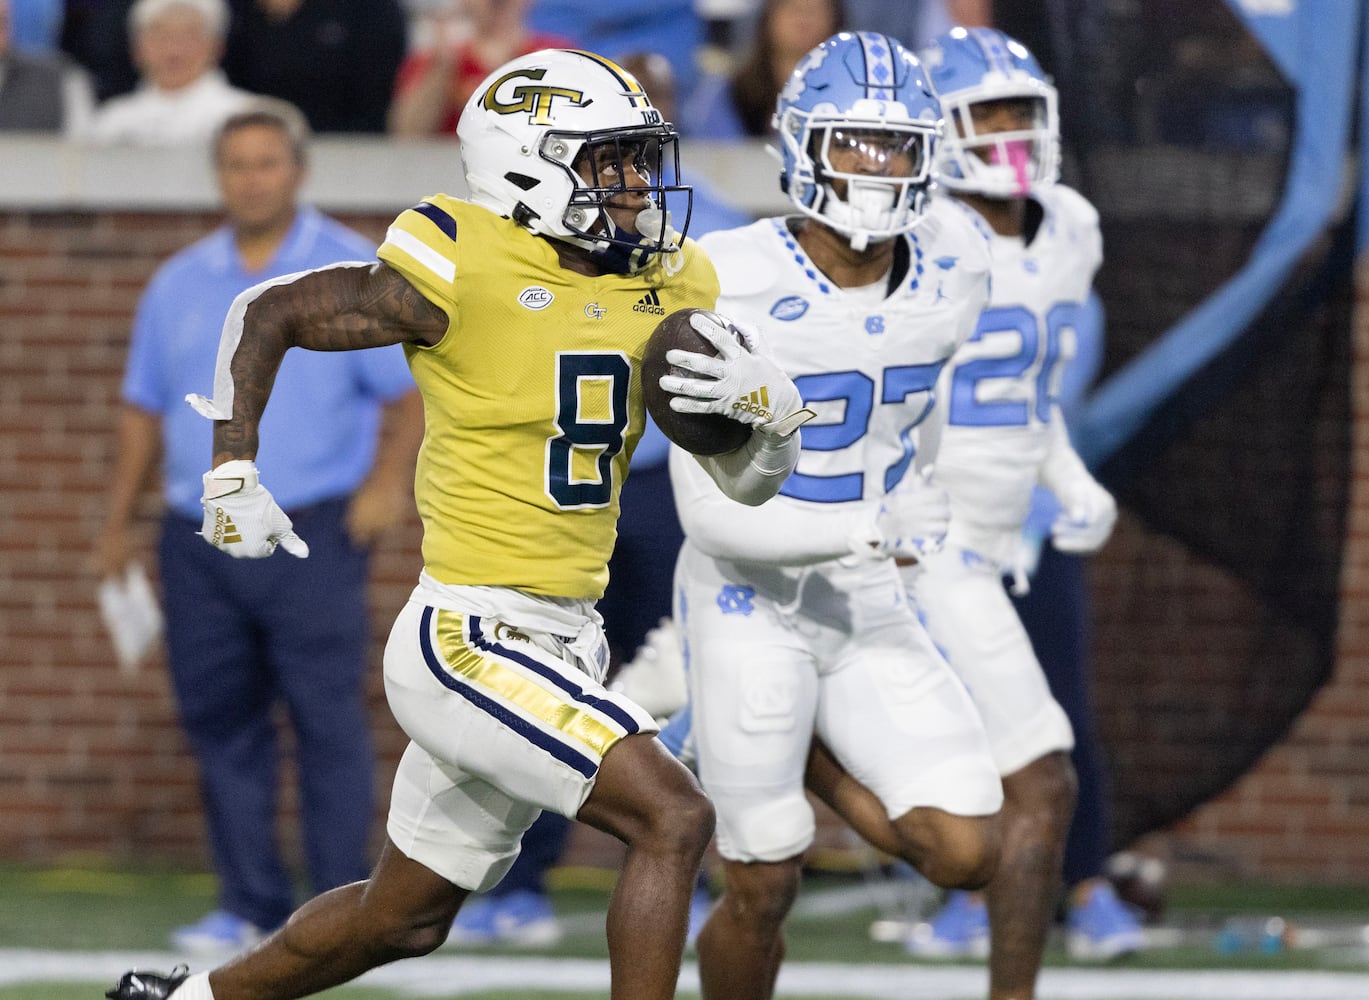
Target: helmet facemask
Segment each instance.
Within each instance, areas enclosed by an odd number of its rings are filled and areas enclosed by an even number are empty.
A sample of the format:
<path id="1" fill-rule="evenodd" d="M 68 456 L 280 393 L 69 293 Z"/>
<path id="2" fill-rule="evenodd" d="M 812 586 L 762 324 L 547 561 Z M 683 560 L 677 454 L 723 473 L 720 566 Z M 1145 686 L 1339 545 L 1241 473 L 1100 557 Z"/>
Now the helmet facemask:
<path id="1" fill-rule="evenodd" d="M 668 123 L 583 133 L 549 131 L 542 140 L 538 155 L 564 169 L 573 187 L 561 222 L 566 232 L 559 237 L 602 256 L 616 270 L 635 270 L 656 254 L 678 251 L 692 212 L 692 189 L 686 185 L 666 184 L 666 179 L 680 176 L 678 135 Z M 638 213 L 634 222 L 637 232 L 629 232 L 616 224 L 609 210 L 611 201 L 629 194 L 646 197 L 649 204 Z M 683 220 L 678 231 L 674 228 L 672 208 L 683 208 Z"/>
<path id="2" fill-rule="evenodd" d="M 949 189 L 997 198 L 1022 198 L 1035 189 L 1053 184 L 1059 175 L 1059 149 L 1057 115 L 1054 89 L 1043 84 L 1022 92 L 1006 93 L 996 87 L 986 95 L 980 88 L 942 97 L 947 116 L 947 134 L 942 146 L 939 181 Z M 985 131 L 975 125 L 974 109 L 998 102 L 1013 102 L 1028 110 L 1026 126 L 1000 131 Z"/>
<path id="3" fill-rule="evenodd" d="M 829 118 L 804 114 L 792 108 L 785 111 L 776 127 L 795 167 L 785 179 L 792 201 L 801 212 L 848 236 L 854 249 L 862 251 L 872 242 L 882 241 L 912 230 L 921 219 L 932 176 L 932 165 L 939 125 L 933 122 L 847 116 Z"/>
<path id="4" fill-rule="evenodd" d="M 469 200 L 516 222 L 535 234 L 585 249 L 607 269 L 620 272 L 636 270 L 680 247 L 693 200 L 689 186 L 679 183 L 678 133 L 664 120 L 636 79 L 616 63 L 585 51 L 550 48 L 520 56 L 491 73 L 466 103 L 457 129 Z M 613 221 L 609 203 L 631 192 L 634 203 L 646 205 L 633 220 Z M 681 221 L 678 232 L 672 227 L 670 213 Z"/>

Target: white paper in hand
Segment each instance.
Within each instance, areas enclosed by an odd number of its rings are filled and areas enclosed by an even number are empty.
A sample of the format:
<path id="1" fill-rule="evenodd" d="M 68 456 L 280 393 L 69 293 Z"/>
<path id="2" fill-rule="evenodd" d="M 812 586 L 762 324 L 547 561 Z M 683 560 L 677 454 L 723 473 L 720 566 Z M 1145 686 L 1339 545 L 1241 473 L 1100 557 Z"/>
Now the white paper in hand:
<path id="1" fill-rule="evenodd" d="M 130 677 L 163 634 L 163 614 L 142 565 L 130 562 L 122 577 L 114 576 L 103 579 L 98 587 L 98 602 L 101 617 L 115 648 L 121 674 Z"/>

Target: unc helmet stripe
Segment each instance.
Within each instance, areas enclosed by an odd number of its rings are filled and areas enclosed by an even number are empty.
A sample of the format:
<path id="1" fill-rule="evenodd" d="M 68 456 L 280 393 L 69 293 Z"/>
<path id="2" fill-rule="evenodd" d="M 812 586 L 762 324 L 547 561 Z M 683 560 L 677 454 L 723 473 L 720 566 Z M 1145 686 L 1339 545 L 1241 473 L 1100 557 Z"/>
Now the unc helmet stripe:
<path id="1" fill-rule="evenodd" d="M 995 70 L 1006 75 L 1012 70 L 1010 55 L 1002 42 L 1003 35 L 994 29 L 978 27 L 969 30 L 970 37 L 978 44 L 991 70 Z"/>
<path id="2" fill-rule="evenodd" d="M 866 96 L 872 99 L 889 101 L 894 99 L 892 89 L 896 83 L 891 47 L 886 35 L 868 32 L 857 32 L 865 65 L 865 78 Z"/>

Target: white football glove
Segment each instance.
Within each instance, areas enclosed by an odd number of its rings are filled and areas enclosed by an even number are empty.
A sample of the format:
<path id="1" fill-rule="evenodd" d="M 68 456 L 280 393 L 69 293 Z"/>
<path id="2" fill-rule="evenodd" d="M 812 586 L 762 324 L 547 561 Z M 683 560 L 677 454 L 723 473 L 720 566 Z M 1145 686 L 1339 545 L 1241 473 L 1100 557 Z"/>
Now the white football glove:
<path id="1" fill-rule="evenodd" d="M 259 481 L 259 472 L 250 460 L 234 460 L 223 464 L 204 474 L 202 504 L 204 515 L 200 534 L 210 544 L 236 558 L 261 558 L 271 555 L 279 544 L 290 555 L 305 559 L 309 553 L 308 545 L 292 530 L 292 522 Z"/>
<path id="2" fill-rule="evenodd" d="M 1111 533 L 1117 517 L 1116 503 L 1110 493 L 1095 481 L 1090 478 L 1080 480 L 1065 491 L 1056 492 L 1062 510 L 1051 526 L 1052 544 L 1061 552 L 1075 554 L 1093 553 L 1105 544 Z"/>
<path id="3" fill-rule="evenodd" d="M 717 357 L 676 349 L 666 352 L 667 362 L 698 377 L 667 374 L 660 377 L 660 387 L 671 394 L 670 407 L 680 413 L 719 413 L 774 437 L 787 437 L 817 414 L 806 407 L 795 385 L 777 364 L 765 354 L 758 333 L 703 309 L 690 317 L 691 326 L 719 352 Z"/>
<path id="4" fill-rule="evenodd" d="M 923 470 L 911 472 L 884 497 L 874 519 L 878 539 L 875 546 L 882 554 L 896 558 L 914 558 L 939 551 L 949 528 L 951 517 L 949 496 L 941 486 L 930 481 L 934 468 L 930 464 Z"/>

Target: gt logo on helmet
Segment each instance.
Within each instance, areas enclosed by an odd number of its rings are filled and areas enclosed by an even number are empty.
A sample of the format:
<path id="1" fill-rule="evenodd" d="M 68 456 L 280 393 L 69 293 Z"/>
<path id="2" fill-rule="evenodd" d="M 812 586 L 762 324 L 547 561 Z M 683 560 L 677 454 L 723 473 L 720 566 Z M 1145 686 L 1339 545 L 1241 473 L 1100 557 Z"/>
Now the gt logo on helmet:
<path id="1" fill-rule="evenodd" d="M 487 90 L 483 98 L 484 108 L 499 114 L 529 113 L 531 125 L 553 125 L 551 114 L 554 99 L 565 99 L 577 107 L 584 107 L 587 103 L 583 91 L 554 86 L 515 86 L 510 93 L 511 101 L 501 101 L 498 96 L 499 89 L 509 81 L 521 79 L 539 81 L 546 73 L 545 68 L 515 70 L 499 78 Z"/>

